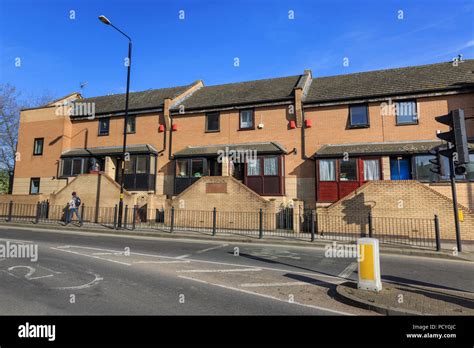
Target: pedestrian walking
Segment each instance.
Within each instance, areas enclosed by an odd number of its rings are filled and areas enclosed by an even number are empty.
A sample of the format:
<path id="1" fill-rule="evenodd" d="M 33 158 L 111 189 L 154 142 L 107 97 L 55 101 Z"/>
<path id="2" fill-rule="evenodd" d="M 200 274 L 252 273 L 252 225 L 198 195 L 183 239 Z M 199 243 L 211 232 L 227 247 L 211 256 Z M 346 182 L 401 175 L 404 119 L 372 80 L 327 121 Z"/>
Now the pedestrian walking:
<path id="1" fill-rule="evenodd" d="M 72 197 L 70 201 L 68 202 L 68 206 L 66 220 L 66 225 L 70 223 L 72 221 L 74 214 L 76 215 L 78 222 L 79 220 L 79 225 L 82 226 L 82 220 L 79 212 L 79 208 L 81 204 L 81 200 L 79 196 L 78 196 L 76 192 L 72 192 Z"/>

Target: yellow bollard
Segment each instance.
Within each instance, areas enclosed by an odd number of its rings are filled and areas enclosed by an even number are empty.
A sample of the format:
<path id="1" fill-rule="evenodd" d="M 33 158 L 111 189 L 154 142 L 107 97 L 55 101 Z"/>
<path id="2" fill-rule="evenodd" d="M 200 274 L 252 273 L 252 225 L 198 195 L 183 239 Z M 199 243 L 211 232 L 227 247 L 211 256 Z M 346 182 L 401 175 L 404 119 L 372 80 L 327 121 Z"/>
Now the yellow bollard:
<path id="1" fill-rule="evenodd" d="M 377 239 L 371 238 L 361 238 L 357 240 L 357 249 L 359 253 L 358 258 L 358 289 L 368 290 L 377 292 L 382 290 L 381 276 L 380 271 L 379 242 Z"/>

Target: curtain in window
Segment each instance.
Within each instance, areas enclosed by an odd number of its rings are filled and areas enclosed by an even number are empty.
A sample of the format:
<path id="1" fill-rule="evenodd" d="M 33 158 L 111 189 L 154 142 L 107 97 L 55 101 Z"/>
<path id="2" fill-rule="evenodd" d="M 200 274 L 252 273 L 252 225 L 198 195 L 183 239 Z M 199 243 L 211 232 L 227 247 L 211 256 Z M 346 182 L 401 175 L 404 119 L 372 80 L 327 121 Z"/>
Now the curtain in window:
<path id="1" fill-rule="evenodd" d="M 247 175 L 250 176 L 256 176 L 260 175 L 260 160 L 258 157 L 257 159 L 253 159 L 248 161 L 247 166 Z"/>
<path id="2" fill-rule="evenodd" d="M 363 161 L 364 167 L 364 176 L 365 180 L 380 180 L 380 167 L 379 160 L 375 159 L 373 160 L 365 160 Z"/>
<path id="3" fill-rule="evenodd" d="M 319 173 L 320 181 L 335 181 L 335 160 L 320 160 L 319 163 Z"/>
<path id="4" fill-rule="evenodd" d="M 278 158 L 276 157 L 266 157 L 268 158 L 264 158 L 264 175 L 271 175 L 275 176 L 278 175 Z"/>

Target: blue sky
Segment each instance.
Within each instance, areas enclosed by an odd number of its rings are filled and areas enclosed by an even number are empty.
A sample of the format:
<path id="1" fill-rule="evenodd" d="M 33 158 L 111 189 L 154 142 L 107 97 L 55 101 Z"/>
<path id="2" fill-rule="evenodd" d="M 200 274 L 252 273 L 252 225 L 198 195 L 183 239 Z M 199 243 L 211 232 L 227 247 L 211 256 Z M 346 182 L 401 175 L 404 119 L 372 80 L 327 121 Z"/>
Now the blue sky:
<path id="1" fill-rule="evenodd" d="M 168 1 L 154 0 L 0 0 L 0 83 L 14 84 L 23 95 L 39 96 L 46 92 L 58 97 L 79 90 L 80 83 L 86 81 L 85 97 L 124 92 L 126 76 L 124 61 L 127 51 L 127 41 L 118 33 L 98 21 L 97 17 L 103 13 L 116 25 L 132 37 L 134 44 L 132 67 L 131 91 L 135 91 L 188 84 L 200 78 L 208 85 L 299 74 L 311 68 L 315 77 L 411 65 L 426 64 L 450 60 L 460 52 L 466 58 L 474 58 L 474 0 L 410 0 L 406 1 L 382 0 L 333 0 L 329 1 L 307 0 L 172 0 Z M 240 59 L 240 67 L 233 66 L 235 57 Z M 16 58 L 21 58 L 21 67 L 15 67 Z M 349 66 L 343 66 L 344 58 L 349 58 Z M 184 11 L 185 20 L 179 18 L 180 10 Z M 294 19 L 289 19 L 289 11 L 294 11 Z M 75 12 L 75 19 L 70 19 L 71 11 Z"/>

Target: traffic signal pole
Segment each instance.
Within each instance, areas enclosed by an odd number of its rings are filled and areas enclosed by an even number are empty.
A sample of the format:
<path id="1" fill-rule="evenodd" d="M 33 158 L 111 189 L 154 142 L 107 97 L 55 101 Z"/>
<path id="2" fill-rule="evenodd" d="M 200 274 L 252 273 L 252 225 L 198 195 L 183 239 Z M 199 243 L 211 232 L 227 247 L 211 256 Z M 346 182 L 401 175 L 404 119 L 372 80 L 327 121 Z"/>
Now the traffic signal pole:
<path id="1" fill-rule="evenodd" d="M 467 170 L 465 165 L 469 163 L 469 151 L 467 139 L 464 112 L 463 108 L 450 111 L 447 115 L 435 117 L 436 121 L 450 127 L 450 131 L 436 134 L 438 138 L 447 142 L 447 150 L 437 150 L 437 159 L 429 161 L 436 166 L 432 171 L 441 174 L 440 158 L 439 154 L 448 158 L 449 162 L 449 173 L 451 185 L 453 205 L 457 248 L 458 252 L 462 252 L 460 228 L 459 215 L 457 202 L 456 181 L 456 174 L 461 175 L 465 175 Z"/>
<path id="2" fill-rule="evenodd" d="M 449 162 L 450 178 L 453 204 L 455 223 L 456 240 L 458 253 L 462 251 L 461 240 L 460 230 L 459 215 L 457 201 L 457 196 L 455 178 L 454 164 L 454 160 L 453 158 L 449 158 Z"/>

